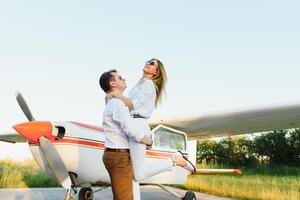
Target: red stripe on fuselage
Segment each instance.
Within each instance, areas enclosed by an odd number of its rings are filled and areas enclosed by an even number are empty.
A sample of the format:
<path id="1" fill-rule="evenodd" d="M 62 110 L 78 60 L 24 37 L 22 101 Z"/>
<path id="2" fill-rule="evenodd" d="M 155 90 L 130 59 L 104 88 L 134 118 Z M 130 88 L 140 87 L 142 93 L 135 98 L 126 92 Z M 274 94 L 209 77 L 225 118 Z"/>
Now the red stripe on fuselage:
<path id="1" fill-rule="evenodd" d="M 104 129 L 100 127 L 87 124 L 78 122 L 74 122 L 72 121 L 71 123 L 75 124 L 81 127 L 94 130 L 101 132 L 104 132 Z"/>
<path id="2" fill-rule="evenodd" d="M 96 148 L 104 150 L 105 148 L 105 143 L 100 141 L 98 142 L 89 141 L 80 139 L 74 139 L 65 138 L 51 142 L 55 145 L 56 144 L 63 145 L 67 144 L 85 146 L 91 148 Z M 151 150 L 149 150 L 146 152 L 146 156 L 149 157 L 160 159 L 164 159 L 169 158 L 173 155 L 173 152 L 167 153 L 168 152 L 163 152 Z"/>
<path id="3" fill-rule="evenodd" d="M 104 149 L 104 143 L 99 141 L 99 143 L 97 142 L 88 141 L 84 140 L 71 139 L 63 138 L 63 139 L 55 141 L 52 142 L 58 144 L 67 143 L 76 144 L 92 147 L 96 147 L 102 149 Z"/>
<path id="4" fill-rule="evenodd" d="M 171 157 L 173 155 L 173 151 L 172 153 L 167 153 L 163 152 L 162 154 L 162 152 L 154 151 L 148 151 L 147 150 L 146 155 L 152 157 L 167 158 Z"/>

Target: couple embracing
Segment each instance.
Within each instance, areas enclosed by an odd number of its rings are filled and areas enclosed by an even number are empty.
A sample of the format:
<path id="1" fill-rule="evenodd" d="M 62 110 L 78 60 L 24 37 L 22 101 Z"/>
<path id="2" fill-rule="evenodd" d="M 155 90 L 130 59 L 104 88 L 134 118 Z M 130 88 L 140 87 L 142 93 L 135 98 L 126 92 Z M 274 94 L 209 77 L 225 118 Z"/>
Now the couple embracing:
<path id="1" fill-rule="evenodd" d="M 153 142 L 150 137 L 151 133 L 147 122 L 156 106 L 159 104 L 166 85 L 167 77 L 163 64 L 157 59 L 152 59 L 147 62 L 143 68 L 143 76 L 138 82 L 130 91 L 128 97 L 123 96 L 123 91 L 127 88 L 126 81 L 116 70 L 111 70 L 103 73 L 100 78 L 99 83 L 102 89 L 106 94 L 106 106 L 103 115 L 103 127 L 106 138 L 105 143 L 105 150 L 103 156 L 103 162 L 110 176 L 114 200 L 140 200 L 140 193 L 139 182 L 159 173 L 172 170 L 173 166 L 180 166 L 192 171 L 195 169 L 179 154 L 174 153 L 170 159 L 158 160 L 151 164 L 150 166 L 145 163 L 146 149 L 151 147 Z"/>

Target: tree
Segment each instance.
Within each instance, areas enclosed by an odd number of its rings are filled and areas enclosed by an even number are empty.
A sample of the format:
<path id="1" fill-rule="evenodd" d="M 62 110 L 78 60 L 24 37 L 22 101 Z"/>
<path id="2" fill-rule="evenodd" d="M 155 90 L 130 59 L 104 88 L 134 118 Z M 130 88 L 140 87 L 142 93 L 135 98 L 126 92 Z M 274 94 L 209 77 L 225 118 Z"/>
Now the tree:
<path id="1" fill-rule="evenodd" d="M 296 165 L 300 166 L 300 129 L 295 129 L 297 130 L 293 131 L 289 134 L 288 141 L 290 152 L 291 163 L 289 164 Z"/>
<path id="2" fill-rule="evenodd" d="M 211 140 L 206 140 L 200 141 L 200 139 L 197 143 L 197 152 L 196 156 L 197 160 L 197 163 L 202 164 L 202 163 L 207 164 L 215 164 L 216 160 L 216 158 L 214 150 L 213 151 L 215 144 L 216 146 L 216 142 Z"/>
<path id="3" fill-rule="evenodd" d="M 275 131 L 264 134 L 255 138 L 254 141 L 254 148 L 256 153 L 257 153 L 261 160 L 265 161 L 272 164 L 289 164 L 290 162 L 290 156 L 289 158 L 290 151 L 289 144 L 287 136 L 287 130 L 278 130 L 280 131 Z"/>
<path id="4" fill-rule="evenodd" d="M 213 141 L 206 140 L 202 141 L 198 141 L 197 150 L 197 163 L 215 164 L 219 164 L 237 167 L 243 166 L 247 166 L 252 165 L 256 163 L 256 159 L 255 155 L 253 151 L 253 145 L 251 140 L 247 140 L 243 137 L 228 137 L 217 142 Z"/>

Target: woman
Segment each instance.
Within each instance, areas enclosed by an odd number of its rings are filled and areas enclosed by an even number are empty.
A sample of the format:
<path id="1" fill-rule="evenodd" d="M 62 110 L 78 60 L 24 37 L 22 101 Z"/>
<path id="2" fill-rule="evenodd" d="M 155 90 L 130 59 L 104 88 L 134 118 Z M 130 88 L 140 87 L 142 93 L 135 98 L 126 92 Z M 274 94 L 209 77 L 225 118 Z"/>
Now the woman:
<path id="1" fill-rule="evenodd" d="M 162 96 L 165 91 L 165 88 L 167 80 L 167 75 L 162 62 L 157 59 L 152 59 L 147 62 L 143 69 L 143 77 L 139 81 L 135 87 L 133 87 L 129 93 L 128 98 L 123 95 L 119 93 L 108 93 L 107 98 L 115 97 L 123 101 L 127 106 L 130 110 L 135 124 L 139 129 L 138 129 L 141 134 L 145 134 L 149 137 L 151 133 L 147 121 L 150 117 L 155 107 L 160 103 Z M 130 149 L 130 154 L 132 163 L 134 178 L 137 181 L 141 181 L 159 173 L 166 171 L 172 170 L 172 167 L 175 166 L 188 167 L 188 163 L 181 155 L 175 154 L 172 157 L 172 159 L 163 160 L 159 160 L 155 162 L 151 163 L 151 167 L 150 165 L 145 166 L 146 145 L 142 144 L 130 139 L 129 141 Z M 190 165 L 188 170 L 194 170 Z"/>

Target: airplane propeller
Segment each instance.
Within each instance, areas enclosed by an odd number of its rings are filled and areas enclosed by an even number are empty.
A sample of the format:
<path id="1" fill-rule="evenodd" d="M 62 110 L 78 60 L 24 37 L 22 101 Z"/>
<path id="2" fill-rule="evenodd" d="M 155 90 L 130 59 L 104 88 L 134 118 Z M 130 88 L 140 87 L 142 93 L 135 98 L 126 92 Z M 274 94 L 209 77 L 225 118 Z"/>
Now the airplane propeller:
<path id="1" fill-rule="evenodd" d="M 29 108 L 29 107 L 26 102 L 24 98 L 20 92 L 18 91 L 16 91 L 16 99 L 20 107 L 25 115 L 29 121 L 35 121 L 35 119 L 32 114 Z"/>
<path id="2" fill-rule="evenodd" d="M 14 145 L 16 142 L 17 141 L 3 139 L 0 139 L 1 142 L 13 143 Z"/>
<path id="3" fill-rule="evenodd" d="M 1 133 L 0 136 L 0 140 L 1 142 L 14 143 L 23 143 L 27 142 L 27 139 L 19 134 L 18 134 L 14 132 L 11 132 L 7 133 Z"/>
<path id="4" fill-rule="evenodd" d="M 65 188 L 71 188 L 72 183 L 67 169 L 60 156 L 56 150 L 53 145 L 48 139 L 43 136 L 42 135 L 39 139 L 40 143 L 40 146 L 49 165 L 59 183 Z"/>
<path id="5" fill-rule="evenodd" d="M 62 159 L 52 143 L 49 139 L 52 135 L 53 128 L 51 122 L 46 122 L 36 121 L 31 112 L 30 109 L 21 93 L 17 91 L 16 94 L 16 99 L 20 107 L 24 113 L 27 118 L 30 122 L 19 124 L 14 126 L 14 129 L 21 135 L 25 137 L 32 142 L 38 143 L 47 162 L 47 163 L 54 175 L 57 180 L 64 188 L 69 189 L 71 188 L 72 182 L 67 169 Z"/>

